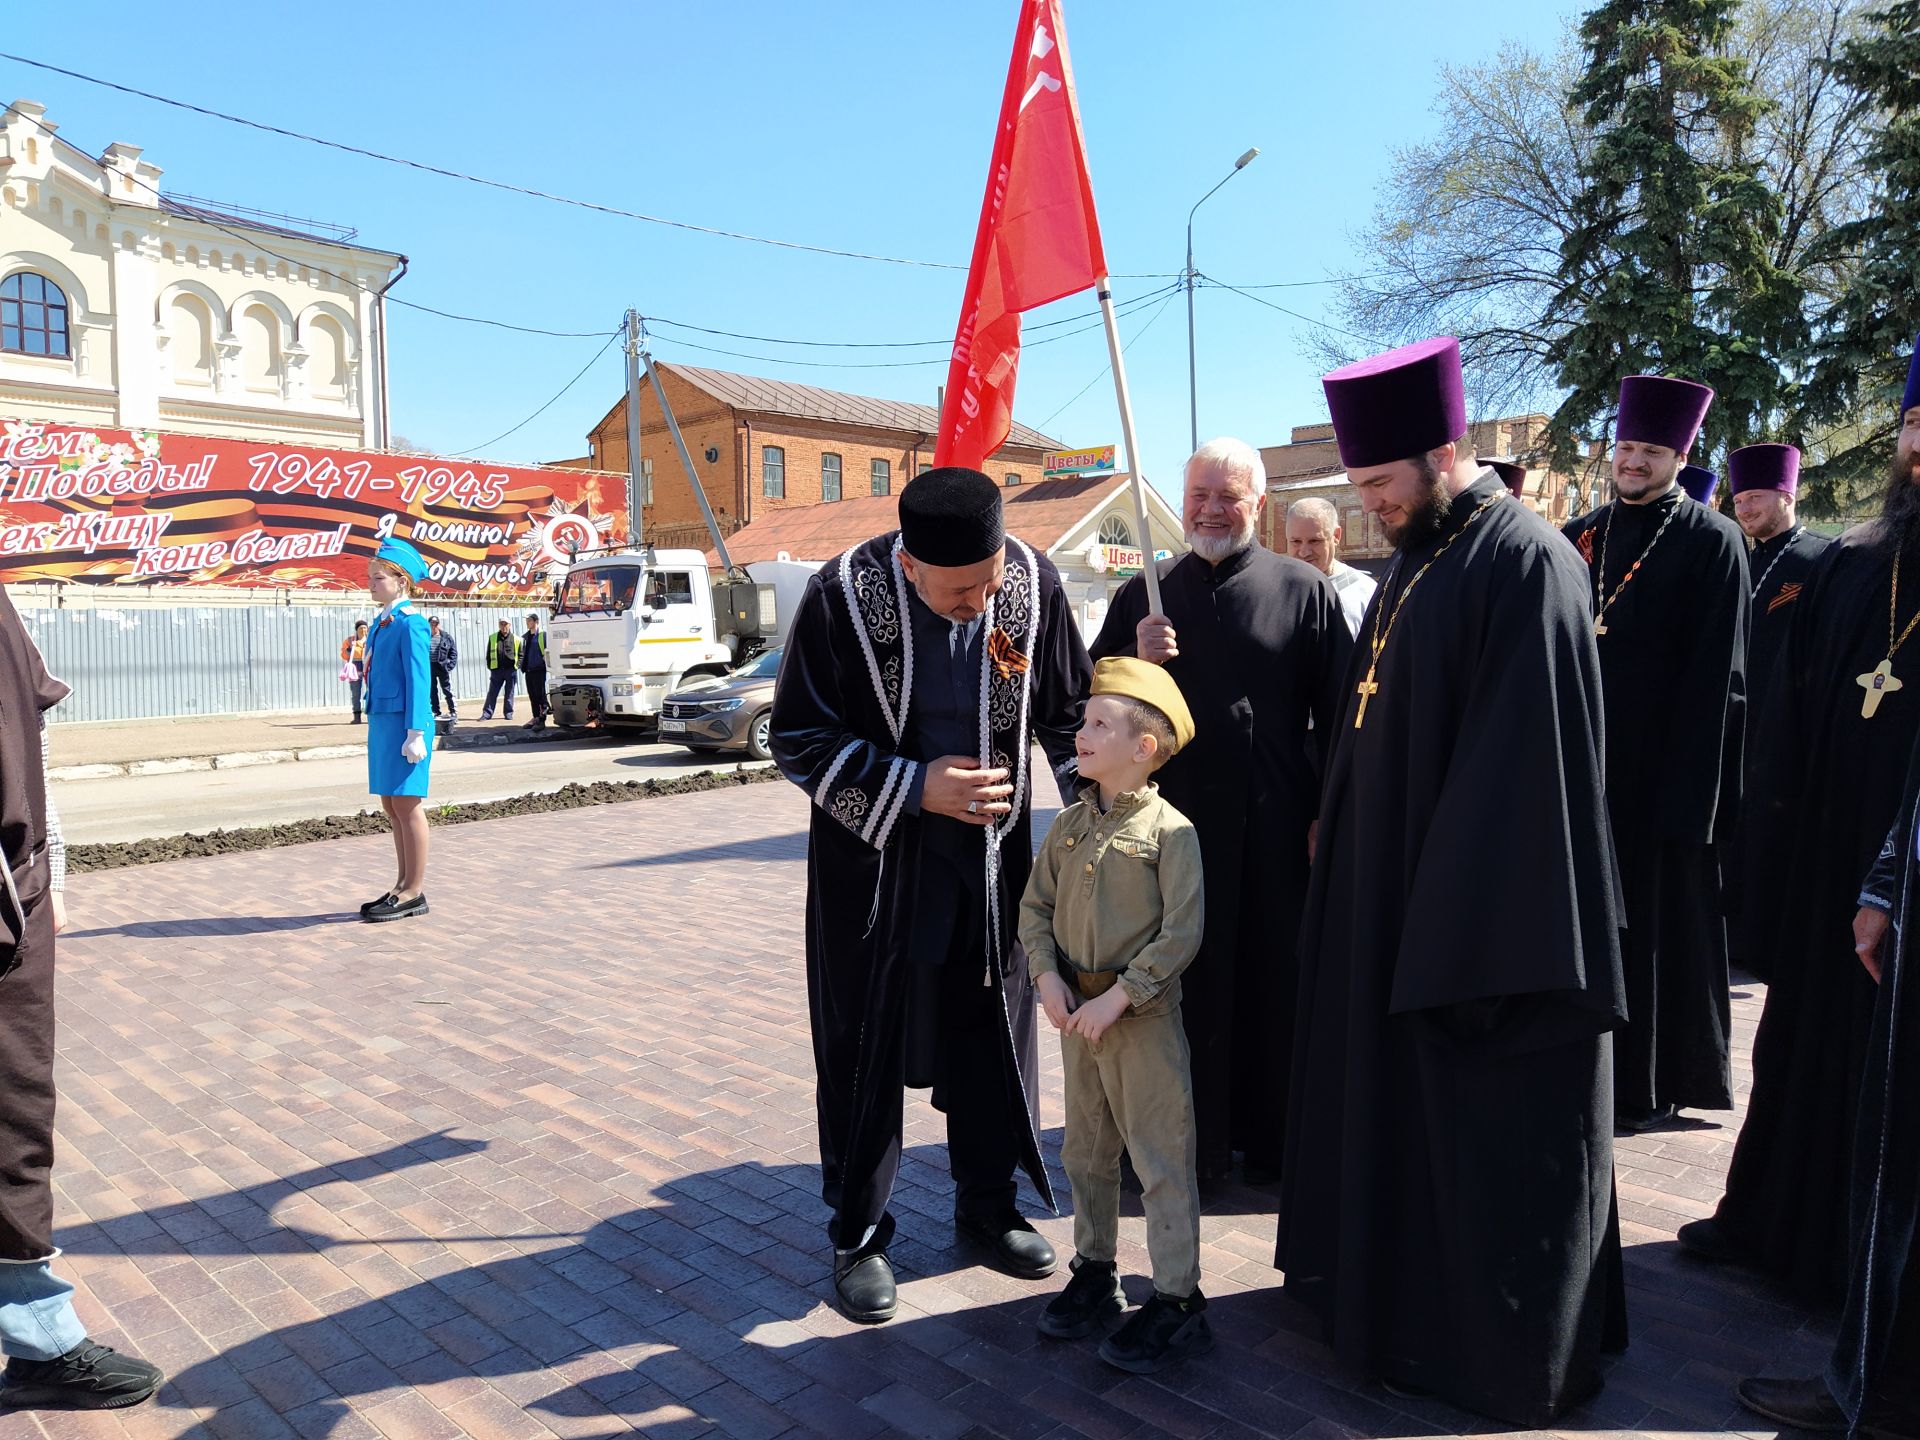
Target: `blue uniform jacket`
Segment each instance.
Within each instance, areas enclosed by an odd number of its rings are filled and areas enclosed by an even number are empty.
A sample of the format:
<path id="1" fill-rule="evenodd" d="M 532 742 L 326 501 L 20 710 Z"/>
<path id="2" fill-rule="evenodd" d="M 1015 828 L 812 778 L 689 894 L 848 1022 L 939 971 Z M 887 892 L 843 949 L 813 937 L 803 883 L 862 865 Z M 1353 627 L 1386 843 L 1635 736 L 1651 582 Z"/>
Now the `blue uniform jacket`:
<path id="1" fill-rule="evenodd" d="M 369 716 L 393 714 L 401 717 L 401 729 L 431 733 L 433 725 L 430 703 L 429 651 L 431 638 L 427 621 L 407 601 L 396 605 L 386 621 L 370 628 L 367 646 L 365 705 Z"/>

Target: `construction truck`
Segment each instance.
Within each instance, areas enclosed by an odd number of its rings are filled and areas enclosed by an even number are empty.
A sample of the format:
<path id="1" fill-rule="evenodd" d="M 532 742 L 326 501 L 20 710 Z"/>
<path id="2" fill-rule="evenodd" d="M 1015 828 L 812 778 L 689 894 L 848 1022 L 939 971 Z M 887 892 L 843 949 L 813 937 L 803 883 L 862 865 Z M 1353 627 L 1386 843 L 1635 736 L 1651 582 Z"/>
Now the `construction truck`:
<path id="1" fill-rule="evenodd" d="M 779 560 L 754 563 L 713 581 L 703 552 L 690 549 L 657 550 L 646 546 L 577 554 L 558 583 L 549 634 L 550 702 L 556 722 L 575 729 L 655 728 L 665 698 L 690 678 L 723 676 L 781 642 L 815 564 Z"/>

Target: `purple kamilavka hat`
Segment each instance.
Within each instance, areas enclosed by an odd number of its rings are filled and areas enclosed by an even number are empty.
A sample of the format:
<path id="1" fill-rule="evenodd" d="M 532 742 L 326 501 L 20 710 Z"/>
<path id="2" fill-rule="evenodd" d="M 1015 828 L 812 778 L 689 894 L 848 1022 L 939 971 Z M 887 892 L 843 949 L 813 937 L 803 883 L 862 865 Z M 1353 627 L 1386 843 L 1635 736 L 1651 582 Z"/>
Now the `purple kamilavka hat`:
<path id="1" fill-rule="evenodd" d="M 1467 420 L 1458 341 L 1450 337 L 1436 337 L 1375 355 L 1327 374 L 1323 381 L 1341 460 L 1348 469 L 1380 465 L 1418 456 L 1467 434 Z"/>
<path id="2" fill-rule="evenodd" d="M 1715 393 L 1710 387 L 1683 379 L 1648 375 L 1633 375 L 1621 380 L 1616 439 L 1663 446 L 1683 455 L 1691 449 Z"/>
<path id="3" fill-rule="evenodd" d="M 1676 481 L 1685 493 L 1698 503 L 1710 504 L 1719 482 L 1719 476 L 1707 467 L 1689 464 L 1680 468 Z"/>
<path id="4" fill-rule="evenodd" d="M 1791 495 L 1797 491 L 1801 452 L 1791 445 L 1764 443 L 1752 445 L 1733 451 L 1728 458 L 1729 479 L 1734 494 L 1755 490 L 1771 490 Z"/>

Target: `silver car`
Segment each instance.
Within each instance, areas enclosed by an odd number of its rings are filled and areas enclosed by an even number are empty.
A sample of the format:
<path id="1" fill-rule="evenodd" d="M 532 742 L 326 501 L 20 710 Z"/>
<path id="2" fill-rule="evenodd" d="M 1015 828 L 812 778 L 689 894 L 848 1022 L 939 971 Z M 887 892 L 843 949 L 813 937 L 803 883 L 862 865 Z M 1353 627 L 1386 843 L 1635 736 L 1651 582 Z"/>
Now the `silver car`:
<path id="1" fill-rule="evenodd" d="M 704 676 L 686 682 L 664 701 L 658 721 L 658 735 L 662 741 L 676 741 L 699 753 L 742 748 L 752 759 L 770 759 L 770 715 L 782 648 L 774 646 L 722 677 Z"/>

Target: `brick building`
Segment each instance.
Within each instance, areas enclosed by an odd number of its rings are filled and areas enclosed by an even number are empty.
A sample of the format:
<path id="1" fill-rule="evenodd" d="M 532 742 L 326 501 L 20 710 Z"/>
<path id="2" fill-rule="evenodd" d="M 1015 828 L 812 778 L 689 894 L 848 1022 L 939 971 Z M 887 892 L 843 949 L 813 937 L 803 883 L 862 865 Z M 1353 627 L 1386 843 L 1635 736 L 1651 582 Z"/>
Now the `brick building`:
<path id="1" fill-rule="evenodd" d="M 1330 500 L 1340 512 L 1344 536 L 1340 556 L 1355 563 L 1385 559 L 1392 552 L 1376 520 L 1364 514 L 1341 465 L 1331 423 L 1293 427 L 1290 444 L 1262 447 L 1269 497 L 1263 525 L 1263 542 L 1284 552 L 1286 513 L 1292 502 L 1312 496 Z M 1580 478 L 1537 467 L 1542 437 L 1549 417 L 1538 413 L 1474 423 L 1468 437 L 1479 455 L 1509 457 L 1529 466 L 1523 497 L 1527 504 L 1557 527 L 1575 516 L 1574 499 Z"/>
<path id="2" fill-rule="evenodd" d="M 932 463 L 938 416 L 933 406 L 858 396 L 811 386 L 661 362 L 656 367 L 716 520 L 727 535 L 775 511 L 891 493 Z M 705 524 L 651 387 L 641 391 L 642 536 L 656 545 L 708 547 Z M 1041 479 L 1041 455 L 1058 443 L 1016 422 L 1006 445 L 995 455 L 988 472 L 1005 486 L 1031 484 Z M 599 470 L 628 471 L 626 400 L 624 395 L 589 433 L 589 453 L 581 463 Z"/>

